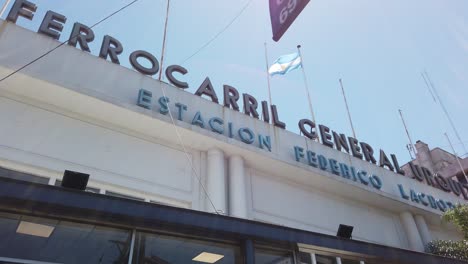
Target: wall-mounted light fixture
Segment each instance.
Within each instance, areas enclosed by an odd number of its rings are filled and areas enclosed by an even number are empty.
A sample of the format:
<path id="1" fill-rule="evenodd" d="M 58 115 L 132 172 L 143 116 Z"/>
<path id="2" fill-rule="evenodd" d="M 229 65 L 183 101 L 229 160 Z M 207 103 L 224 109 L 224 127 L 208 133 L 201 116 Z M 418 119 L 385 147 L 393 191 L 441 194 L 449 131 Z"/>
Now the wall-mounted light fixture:
<path id="1" fill-rule="evenodd" d="M 61 185 L 62 187 L 74 189 L 79 190 L 85 190 L 89 179 L 89 174 L 78 172 L 73 171 L 65 170 L 62 181 Z"/>
<path id="2" fill-rule="evenodd" d="M 352 238 L 353 226 L 343 225 L 345 224 L 340 224 L 338 229 L 337 234 L 336 236 L 339 237 L 343 238 L 350 239 Z"/>

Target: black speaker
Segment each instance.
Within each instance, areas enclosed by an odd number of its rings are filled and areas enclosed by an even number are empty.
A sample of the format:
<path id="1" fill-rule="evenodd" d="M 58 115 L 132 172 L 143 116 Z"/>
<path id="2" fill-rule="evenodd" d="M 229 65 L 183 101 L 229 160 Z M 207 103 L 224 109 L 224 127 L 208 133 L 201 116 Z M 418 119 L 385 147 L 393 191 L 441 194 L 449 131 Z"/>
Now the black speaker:
<path id="1" fill-rule="evenodd" d="M 82 173 L 73 171 L 65 170 L 62 181 L 61 186 L 67 188 L 69 188 L 79 190 L 85 190 L 89 179 L 89 174 Z"/>
<path id="2" fill-rule="evenodd" d="M 336 236 L 338 237 L 350 239 L 352 238 L 352 232 L 354 227 L 352 226 L 351 226 L 340 224 L 338 229 L 337 234 Z"/>

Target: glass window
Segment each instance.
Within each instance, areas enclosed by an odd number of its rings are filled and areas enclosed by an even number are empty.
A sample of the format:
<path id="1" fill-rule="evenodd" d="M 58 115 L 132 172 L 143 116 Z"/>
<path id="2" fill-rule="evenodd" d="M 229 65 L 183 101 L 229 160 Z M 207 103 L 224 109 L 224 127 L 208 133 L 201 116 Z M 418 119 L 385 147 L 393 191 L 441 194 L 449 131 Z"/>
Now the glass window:
<path id="1" fill-rule="evenodd" d="M 30 182 L 44 184 L 48 184 L 49 180 L 48 178 L 25 173 L 7 169 L 5 168 L 0 167 L 0 177 L 14 179 Z"/>
<path id="2" fill-rule="evenodd" d="M 130 247 L 131 232 L 109 227 L 76 223 L 72 222 L 0 213 L 0 257 L 39 261 L 56 263 L 79 264 L 87 263 L 92 264 L 126 264 L 128 261 L 128 255 Z"/>
<path id="3" fill-rule="evenodd" d="M 171 206 L 170 204 L 158 201 L 150 200 L 150 203 L 162 205 Z"/>
<path id="4" fill-rule="evenodd" d="M 262 249 L 256 248 L 255 251 L 255 264 L 294 264 L 292 252 Z"/>
<path id="5" fill-rule="evenodd" d="M 467 179 L 465 178 L 463 174 L 460 174 L 456 176 L 457 179 L 460 183 L 465 184 L 467 183 Z"/>
<path id="6" fill-rule="evenodd" d="M 239 247 L 232 245 L 222 243 L 171 236 L 138 232 L 136 237 L 133 262 L 137 264 L 175 264 L 198 263 L 235 264 L 242 263 Z"/>
<path id="7" fill-rule="evenodd" d="M 311 253 L 303 252 L 299 252 L 298 255 L 299 264 L 313 264 L 312 259 Z"/>
<path id="8" fill-rule="evenodd" d="M 100 190 L 97 188 L 87 186 L 85 190 L 87 192 L 95 193 L 99 193 Z M 60 187 L 62 183 L 62 181 L 60 180 L 56 180 L 55 182 L 55 186 L 56 186 Z"/>
<path id="9" fill-rule="evenodd" d="M 337 264 L 336 257 L 331 256 L 317 255 L 316 253 L 316 258 L 317 264 Z M 342 264 L 344 264 L 343 262 Z"/>
<path id="10" fill-rule="evenodd" d="M 354 260 L 344 259 L 342 258 L 341 260 L 342 264 L 360 264 L 360 261 L 358 260 Z"/>
<path id="11" fill-rule="evenodd" d="M 105 194 L 110 196 L 122 198 L 134 200 L 140 201 L 144 201 L 144 199 L 142 198 L 140 198 L 128 195 L 123 194 L 110 191 L 106 191 Z"/>

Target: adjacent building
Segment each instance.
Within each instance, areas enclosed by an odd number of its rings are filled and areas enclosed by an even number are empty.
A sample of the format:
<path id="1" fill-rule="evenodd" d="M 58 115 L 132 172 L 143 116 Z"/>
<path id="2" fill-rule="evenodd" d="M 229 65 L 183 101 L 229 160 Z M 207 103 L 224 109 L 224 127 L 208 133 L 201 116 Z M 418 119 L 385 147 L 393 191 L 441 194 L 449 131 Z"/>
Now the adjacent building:
<path id="1" fill-rule="evenodd" d="M 445 178 L 452 178 L 458 181 L 466 184 L 468 179 L 464 176 L 468 174 L 468 157 L 463 158 L 455 156 L 454 154 L 450 153 L 443 149 L 438 147 L 429 150 L 429 145 L 419 140 L 415 143 L 416 153 L 416 158 L 412 162 L 424 167 L 428 168 L 434 172 L 434 173 L 439 174 Z M 405 175 L 413 175 L 409 163 L 406 164 L 401 167 L 405 171 Z"/>

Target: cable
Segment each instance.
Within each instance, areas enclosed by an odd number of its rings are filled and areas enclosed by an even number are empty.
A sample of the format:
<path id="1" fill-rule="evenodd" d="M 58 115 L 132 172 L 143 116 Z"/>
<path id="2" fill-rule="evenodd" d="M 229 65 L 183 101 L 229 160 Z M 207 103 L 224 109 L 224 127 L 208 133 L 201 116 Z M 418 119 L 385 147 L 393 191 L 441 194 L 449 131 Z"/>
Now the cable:
<path id="1" fill-rule="evenodd" d="M 181 65 L 185 63 L 185 62 L 189 60 L 200 52 L 206 47 L 219 37 L 223 32 L 227 30 L 244 11 L 245 11 L 252 1 L 253 0 L 249 0 L 245 5 L 239 12 L 226 26 L 207 42 L 203 45 L 196 51 L 191 55 L 185 59 L 181 64 L 180 62 Z"/>
<path id="2" fill-rule="evenodd" d="M 219 215 L 220 214 L 216 208 L 206 189 L 206 188 L 202 182 L 200 177 L 194 168 L 192 160 L 188 153 L 188 152 L 184 143 L 181 136 L 172 114 L 170 110 L 168 112 L 173 126 L 177 135 L 179 143 L 182 147 L 185 155 L 188 161 L 192 171 L 202 188 L 210 203 L 213 208 L 215 213 Z M 166 95 L 165 89 L 162 84 L 161 86 L 161 90 L 163 94 L 164 97 L 168 97 Z"/>
<path id="3" fill-rule="evenodd" d="M 24 65 L 19 68 L 1 79 L 0 78 L 0 82 L 4 81 L 5 80 L 19 72 L 25 68 L 31 65 L 46 56 L 51 53 L 65 44 L 71 39 L 77 37 L 80 33 L 79 31 L 77 34 L 62 42 L 60 44 L 48 51 Z M 90 28 L 93 28 L 118 13 L 140 0 L 133 0 L 133 1 L 127 4 L 116 11 L 115 11 L 109 15 L 100 20 L 91 26 Z"/>
<path id="4" fill-rule="evenodd" d="M 447 110 L 444 104 L 441 99 L 437 90 L 427 72 L 428 71 L 424 71 L 424 73 L 435 95 L 438 100 L 439 104 L 440 105 L 448 120 L 457 138 L 462 144 L 463 149 L 465 153 L 468 153 L 468 152 L 464 144 L 463 143 L 461 138 L 450 115 Z"/>
<path id="5" fill-rule="evenodd" d="M 421 71 L 421 75 L 424 80 L 425 83 L 428 91 L 429 91 L 432 97 L 434 102 L 437 103 L 437 101 L 432 90 L 431 89 L 427 79 L 423 73 Z"/>
<path id="6" fill-rule="evenodd" d="M 208 199 L 216 214 L 219 214 L 213 202 L 209 196 L 207 191 L 199 176 L 194 168 L 193 163 L 189 155 L 186 147 L 178 130 L 171 112 L 169 110 L 169 115 L 176 132 L 179 142 L 183 149 L 185 155 L 188 161 L 192 171 L 195 175 L 204 192 Z M 17 73 L 48 55 L 68 42 L 70 40 L 65 40 L 55 47 L 36 58 L 4 77 L 0 81 L 1 82 L 9 78 Z M 139 1 L 140 0 L 134 0 L 121 8 L 100 20 L 91 26 L 90 28 L 93 28 L 106 20 L 130 6 Z M 165 89 L 161 85 L 162 92 L 164 97 L 166 97 Z M 76 37 L 81 33 L 77 33 L 77 34 L 68 39 Z"/>
<path id="7" fill-rule="evenodd" d="M 457 143 L 453 143 L 452 145 L 454 146 L 458 146 L 461 145 L 465 143 L 468 143 L 468 140 L 464 140 Z M 441 148 L 450 147 L 450 145 L 444 145 L 442 146 L 438 146 Z"/>

